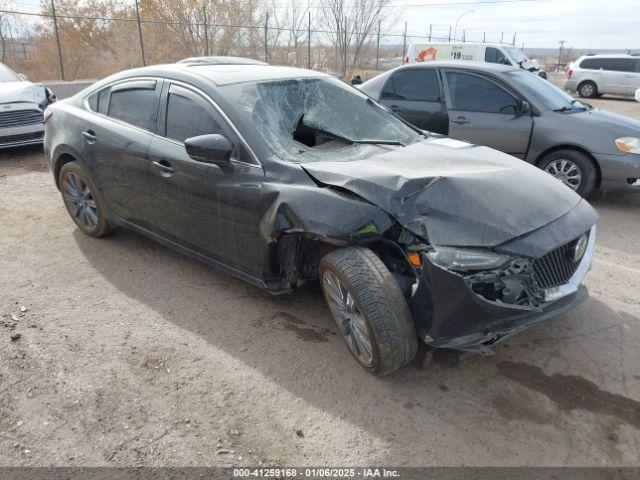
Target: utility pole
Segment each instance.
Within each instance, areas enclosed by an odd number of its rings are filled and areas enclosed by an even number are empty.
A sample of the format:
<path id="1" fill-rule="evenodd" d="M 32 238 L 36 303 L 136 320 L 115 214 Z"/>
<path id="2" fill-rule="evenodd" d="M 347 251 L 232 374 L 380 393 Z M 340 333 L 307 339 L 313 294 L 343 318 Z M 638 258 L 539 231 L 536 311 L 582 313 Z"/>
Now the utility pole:
<path id="1" fill-rule="evenodd" d="M 270 13 L 266 12 L 264 28 L 264 60 L 267 64 L 268 62 L 268 26 L 269 14 Z"/>
<path id="2" fill-rule="evenodd" d="M 512 40 L 512 45 L 515 46 L 516 40 L 516 32 L 514 32 L 513 41 Z"/>
<path id="3" fill-rule="evenodd" d="M 463 43 L 466 42 L 466 31 L 467 30 L 463 29 L 462 40 Z"/>
<path id="4" fill-rule="evenodd" d="M 345 15 L 344 24 L 344 48 L 343 69 L 343 78 L 347 79 L 346 78 L 347 73 L 348 53 L 348 37 L 347 24 L 346 17 Z"/>
<path id="5" fill-rule="evenodd" d="M 564 40 L 560 40 L 559 43 L 558 65 L 558 70 L 560 69 L 560 65 L 562 65 L 562 59 L 564 51 L 564 44 L 567 42 Z"/>
<path id="6" fill-rule="evenodd" d="M 429 42 L 431 42 L 432 36 L 432 24 L 430 24 L 429 27 L 429 33 L 428 38 Z"/>
<path id="7" fill-rule="evenodd" d="M 311 11 L 309 11 L 308 14 L 308 49 L 308 68 L 311 69 L 312 60 L 311 55 Z"/>
<path id="8" fill-rule="evenodd" d="M 379 54 L 380 44 L 381 24 L 381 20 L 379 20 L 378 23 L 377 39 L 376 52 L 376 70 L 380 69 L 379 68 Z"/>
<path id="9" fill-rule="evenodd" d="M 504 44 L 503 43 L 504 32 L 501 32 L 500 43 L 500 44 Z"/>
<path id="10" fill-rule="evenodd" d="M 407 21 L 405 21 L 403 39 L 402 59 L 402 63 L 404 66 L 406 54 L 407 30 Z"/>
<path id="11" fill-rule="evenodd" d="M 204 4 L 203 7 L 204 30 L 205 50 L 205 56 L 209 56 L 209 49 L 208 32 L 207 13 L 206 4 Z"/>
<path id="12" fill-rule="evenodd" d="M 144 47 L 142 28 L 141 21 L 140 17 L 139 2 L 138 0 L 135 1 L 136 13 L 137 23 L 139 36 L 139 40 L 140 44 L 143 66 L 146 66 L 146 59 Z"/>
<path id="13" fill-rule="evenodd" d="M 448 41 L 449 42 L 451 42 L 451 32 L 452 28 L 450 24 L 449 26 Z"/>
<path id="14" fill-rule="evenodd" d="M 62 54 L 60 38 L 55 7 L 55 0 L 51 0 L 51 6 L 56 39 L 57 48 L 61 80 L 65 80 L 64 69 Z"/>
<path id="15" fill-rule="evenodd" d="M 486 32 L 483 32 L 483 43 L 486 43 Z"/>

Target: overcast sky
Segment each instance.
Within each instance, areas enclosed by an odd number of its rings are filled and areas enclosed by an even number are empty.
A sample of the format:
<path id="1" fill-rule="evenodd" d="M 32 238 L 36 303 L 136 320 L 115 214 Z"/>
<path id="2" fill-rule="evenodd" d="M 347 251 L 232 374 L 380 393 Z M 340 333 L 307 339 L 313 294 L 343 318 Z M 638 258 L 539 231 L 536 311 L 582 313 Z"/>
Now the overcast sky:
<path id="1" fill-rule="evenodd" d="M 400 21 L 399 28 L 403 28 L 406 19 L 410 34 L 425 35 L 432 23 L 434 35 L 448 36 L 448 25 L 455 25 L 456 19 L 464 13 L 458 24 L 458 37 L 462 36 L 462 29 L 466 30 L 467 41 L 481 41 L 484 31 L 488 41 L 499 41 L 503 31 L 505 41 L 511 42 L 516 31 L 516 44 L 520 47 L 524 41 L 525 47 L 558 47 L 558 40 L 566 40 L 568 46 L 579 48 L 640 48 L 640 0 L 551 0 L 515 1 L 500 3 L 478 3 L 484 0 L 392 0 L 392 5 L 407 5 L 391 9 L 399 14 Z M 444 6 L 421 7 L 417 5 L 432 5 L 437 3 Z"/>
<path id="2" fill-rule="evenodd" d="M 463 14 L 458 23 L 458 37 L 462 38 L 462 29 L 466 31 L 466 41 L 482 41 L 484 31 L 487 41 L 498 42 L 503 31 L 505 41 L 511 42 L 516 31 L 516 46 L 556 48 L 559 40 L 566 40 L 567 47 L 601 49 L 640 48 L 640 0 L 444 0 L 390 0 L 392 7 L 387 9 L 389 17 L 398 18 L 393 32 L 401 33 L 407 20 L 409 35 L 428 35 L 429 24 L 433 24 L 433 36 L 448 37 L 449 25 L 454 26 L 458 18 Z M 38 9 L 39 0 L 8 0 L 19 9 L 33 11 Z M 311 3 L 313 14 L 321 0 L 296 0 L 303 4 Z M 385 43 L 402 43 L 402 37 L 386 37 Z"/>

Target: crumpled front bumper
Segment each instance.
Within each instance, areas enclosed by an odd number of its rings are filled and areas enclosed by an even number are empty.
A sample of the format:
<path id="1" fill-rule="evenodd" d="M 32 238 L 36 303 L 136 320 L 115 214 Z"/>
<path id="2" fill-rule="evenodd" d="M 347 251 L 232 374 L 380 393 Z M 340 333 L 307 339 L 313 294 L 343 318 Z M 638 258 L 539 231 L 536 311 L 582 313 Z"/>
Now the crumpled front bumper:
<path id="1" fill-rule="evenodd" d="M 489 301 L 472 291 L 468 286 L 462 276 L 433 264 L 423 253 L 423 269 L 416 289 L 409 303 L 420 338 L 430 346 L 441 348 L 472 349 L 480 345 L 492 345 L 533 325 L 563 314 L 584 300 L 588 295 L 587 289 L 579 284 L 575 291 L 556 300 L 547 302 L 537 307 L 528 307 Z"/>

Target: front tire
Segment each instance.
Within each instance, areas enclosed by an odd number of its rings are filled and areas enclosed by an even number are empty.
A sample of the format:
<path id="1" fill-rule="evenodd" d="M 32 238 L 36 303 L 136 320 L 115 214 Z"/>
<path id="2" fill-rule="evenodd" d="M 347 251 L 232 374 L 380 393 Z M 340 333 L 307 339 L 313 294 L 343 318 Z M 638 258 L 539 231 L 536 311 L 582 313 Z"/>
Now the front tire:
<path id="1" fill-rule="evenodd" d="M 103 204 L 87 170 L 80 162 L 73 161 L 63 165 L 60 171 L 59 185 L 67 211 L 78 228 L 84 233 L 90 236 L 99 237 L 107 235 L 111 230 L 106 218 L 106 213 Z"/>
<path id="2" fill-rule="evenodd" d="M 538 165 L 542 169 L 583 197 L 588 196 L 593 190 L 595 186 L 597 174 L 595 167 L 590 158 L 581 152 L 575 150 L 563 149 L 551 153 L 542 158 Z"/>
<path id="3" fill-rule="evenodd" d="M 320 279 L 324 296 L 339 330 L 354 358 L 369 372 L 376 375 L 386 375 L 402 367 L 413 359 L 417 351 L 417 336 L 412 316 L 406 301 L 395 278 L 376 254 L 369 249 L 360 247 L 348 247 L 331 252 L 320 260 Z"/>
<path id="4" fill-rule="evenodd" d="M 594 98 L 598 96 L 598 91 L 597 87 L 595 83 L 591 81 L 585 81 L 579 85 L 577 90 L 580 97 L 585 98 Z"/>

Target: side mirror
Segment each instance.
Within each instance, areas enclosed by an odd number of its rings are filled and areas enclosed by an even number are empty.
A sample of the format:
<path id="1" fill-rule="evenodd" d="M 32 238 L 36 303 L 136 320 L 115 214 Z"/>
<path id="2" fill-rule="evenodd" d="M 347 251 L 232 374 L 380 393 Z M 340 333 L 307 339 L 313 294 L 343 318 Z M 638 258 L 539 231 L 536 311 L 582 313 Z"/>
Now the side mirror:
<path id="1" fill-rule="evenodd" d="M 530 112 L 531 108 L 529 102 L 525 101 L 522 101 L 519 106 L 519 113 L 521 114 L 525 114 Z"/>
<path id="2" fill-rule="evenodd" d="M 27 75 L 20 73 L 19 72 L 18 77 L 23 81 L 28 81 L 28 79 Z"/>
<path id="3" fill-rule="evenodd" d="M 200 162 L 218 165 L 224 173 L 229 173 L 233 171 L 233 166 L 231 162 L 232 144 L 224 135 L 218 134 L 209 134 L 189 138 L 184 141 L 185 149 L 190 158 Z"/>
<path id="4" fill-rule="evenodd" d="M 361 85 L 363 82 L 361 76 L 356 74 L 357 75 L 353 75 L 351 81 L 351 85 Z"/>
<path id="5" fill-rule="evenodd" d="M 513 105 L 507 105 L 500 108 L 500 113 L 502 114 L 509 115 L 514 115 L 518 112 L 519 106 Z"/>

